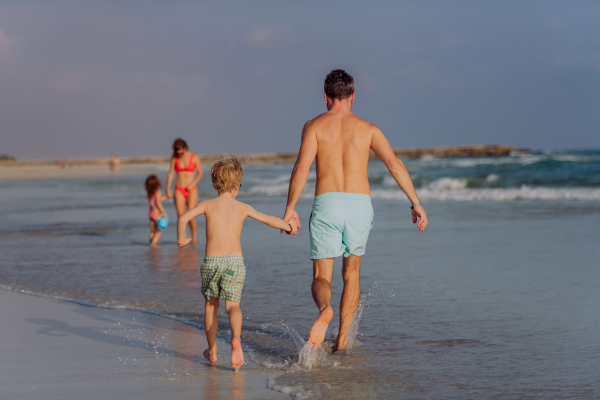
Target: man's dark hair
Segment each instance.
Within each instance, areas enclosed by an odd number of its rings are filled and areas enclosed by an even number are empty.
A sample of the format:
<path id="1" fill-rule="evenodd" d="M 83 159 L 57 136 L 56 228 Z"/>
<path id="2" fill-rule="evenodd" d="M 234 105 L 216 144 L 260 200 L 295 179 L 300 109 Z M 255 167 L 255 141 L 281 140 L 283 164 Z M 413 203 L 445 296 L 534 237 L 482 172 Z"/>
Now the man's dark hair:
<path id="1" fill-rule="evenodd" d="M 324 87 L 324 91 L 326 95 L 330 98 L 335 99 L 344 99 L 350 96 L 354 93 L 354 78 L 343 70 L 337 69 L 331 71 L 327 76 L 325 80 Z"/>

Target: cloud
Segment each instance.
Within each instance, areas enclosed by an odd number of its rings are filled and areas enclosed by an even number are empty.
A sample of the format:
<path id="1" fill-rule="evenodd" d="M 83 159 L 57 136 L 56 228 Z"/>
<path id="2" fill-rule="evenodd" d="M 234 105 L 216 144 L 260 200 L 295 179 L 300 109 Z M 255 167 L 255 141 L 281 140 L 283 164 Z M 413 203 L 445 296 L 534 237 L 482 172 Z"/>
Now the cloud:
<path id="1" fill-rule="evenodd" d="M 436 71 L 435 64 L 429 60 L 422 59 L 420 60 L 416 60 L 396 70 L 396 76 L 404 80 L 411 81 L 422 85 L 427 84 L 443 88 L 449 88 L 465 86 L 465 82 L 464 75 L 459 73 L 440 73 Z"/>
<path id="2" fill-rule="evenodd" d="M 75 72 L 57 76 L 52 79 L 52 85 L 57 92 L 64 95 L 75 94 L 86 94 L 112 101 L 144 102 L 164 106 L 175 106 L 190 103 L 203 97 L 207 92 L 210 85 L 210 79 L 205 74 L 195 74 L 184 77 L 173 76 L 163 72 L 141 72 L 128 75 L 99 73 L 99 74 Z"/>
<path id="3" fill-rule="evenodd" d="M 14 43 L 14 40 L 9 37 L 3 30 L 1 26 L 0 27 L 0 60 L 5 59 L 9 56 L 10 49 Z"/>
<path id="4" fill-rule="evenodd" d="M 416 60 L 396 70 L 396 75 L 403 79 L 415 81 L 421 83 L 425 83 L 430 81 L 433 76 L 434 69 L 434 65 L 431 61 L 427 60 Z"/>
<path id="5" fill-rule="evenodd" d="M 65 74 L 54 78 L 53 82 L 54 86 L 59 92 L 64 93 L 72 93 L 81 90 L 84 86 L 87 80 L 89 80 L 90 76 L 89 74 L 81 73 L 71 73 L 69 74 Z"/>
<path id="6" fill-rule="evenodd" d="M 269 43 L 281 38 L 287 29 L 286 25 L 280 25 L 275 27 L 257 29 L 246 35 L 244 39 L 244 43 L 252 47 L 264 47 Z"/>
<path id="7" fill-rule="evenodd" d="M 467 40 L 459 37 L 453 34 L 445 33 L 437 42 L 438 46 L 443 49 L 450 50 L 462 47 L 467 44 Z"/>

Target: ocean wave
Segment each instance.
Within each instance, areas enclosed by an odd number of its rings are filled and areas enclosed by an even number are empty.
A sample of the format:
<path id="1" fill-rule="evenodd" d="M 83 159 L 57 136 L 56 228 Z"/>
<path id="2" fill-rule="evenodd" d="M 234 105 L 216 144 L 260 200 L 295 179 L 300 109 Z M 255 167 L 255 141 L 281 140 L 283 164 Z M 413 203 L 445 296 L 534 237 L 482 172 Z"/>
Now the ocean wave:
<path id="1" fill-rule="evenodd" d="M 577 163 L 596 162 L 600 161 L 600 157 L 591 155 L 573 154 L 519 154 L 506 157 L 491 157 L 469 158 L 446 158 L 424 157 L 417 159 L 406 159 L 406 164 L 413 169 L 436 167 L 447 167 L 470 168 L 479 166 L 516 164 L 523 166 L 534 164 L 541 162 L 570 162 Z"/>
<path id="2" fill-rule="evenodd" d="M 562 188 L 532 187 L 524 185 L 518 188 L 493 188 L 471 189 L 451 189 L 441 190 L 428 187 L 417 189 L 420 200 L 425 201 L 506 201 L 529 200 L 555 200 L 600 201 L 600 189 L 576 188 Z M 408 201 L 404 193 L 399 190 L 373 190 L 370 196 L 374 199 L 386 199 L 403 200 Z"/>

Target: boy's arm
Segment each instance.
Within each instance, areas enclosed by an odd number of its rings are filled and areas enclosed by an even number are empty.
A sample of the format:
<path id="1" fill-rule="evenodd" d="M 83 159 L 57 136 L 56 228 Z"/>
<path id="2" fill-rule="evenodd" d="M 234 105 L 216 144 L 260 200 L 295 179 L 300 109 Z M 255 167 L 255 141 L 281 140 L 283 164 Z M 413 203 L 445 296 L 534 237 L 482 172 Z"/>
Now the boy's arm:
<path id="1" fill-rule="evenodd" d="M 247 205 L 247 216 L 272 227 L 278 229 L 288 232 L 296 232 L 297 230 L 297 225 L 295 220 L 291 220 L 289 224 L 285 222 L 281 219 L 277 217 L 264 214 L 255 210 L 252 206 Z M 290 225 L 292 227 L 290 231 Z"/>
<path id="2" fill-rule="evenodd" d="M 189 221 L 194 218 L 205 213 L 205 207 L 204 202 L 200 202 L 200 203 L 180 216 L 177 223 L 177 242 L 179 247 L 184 247 L 192 240 L 186 237 L 186 227 Z"/>

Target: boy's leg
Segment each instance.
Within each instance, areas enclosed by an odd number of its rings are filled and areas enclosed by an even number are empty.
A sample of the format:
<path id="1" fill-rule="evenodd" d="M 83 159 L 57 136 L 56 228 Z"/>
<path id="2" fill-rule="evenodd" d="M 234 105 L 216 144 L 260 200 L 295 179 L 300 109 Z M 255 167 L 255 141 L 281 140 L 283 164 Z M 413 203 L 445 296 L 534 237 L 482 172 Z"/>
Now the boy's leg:
<path id="1" fill-rule="evenodd" d="M 232 301 L 226 299 L 226 311 L 228 315 L 232 334 L 231 343 L 232 348 L 231 353 L 231 361 L 232 367 L 236 369 L 242 366 L 244 362 L 244 357 L 240 340 L 242 321 L 242 313 L 239 307 L 239 302 Z"/>
<path id="2" fill-rule="evenodd" d="M 337 351 L 346 349 L 347 345 L 347 337 L 350 325 L 356 312 L 360 296 L 360 271 L 362 256 L 349 255 L 343 259 L 343 267 L 342 271 L 344 286 L 340 304 L 340 324 L 339 333 L 337 339 Z"/>
<path id="3" fill-rule="evenodd" d="M 320 311 L 320 315 L 314 323 L 309 334 L 309 340 L 312 348 L 320 346 L 325 337 L 328 325 L 333 315 L 333 311 L 330 305 L 332 295 L 331 292 L 331 284 L 334 258 L 327 258 L 325 259 L 317 259 L 313 260 L 313 280 L 311 288 L 314 300 Z"/>
<path id="4" fill-rule="evenodd" d="M 211 297 L 210 300 L 205 301 L 205 314 L 204 319 L 206 338 L 207 336 L 208 347 L 203 354 L 210 362 L 217 362 L 217 339 L 218 325 L 217 314 L 219 306 L 219 298 Z"/>

